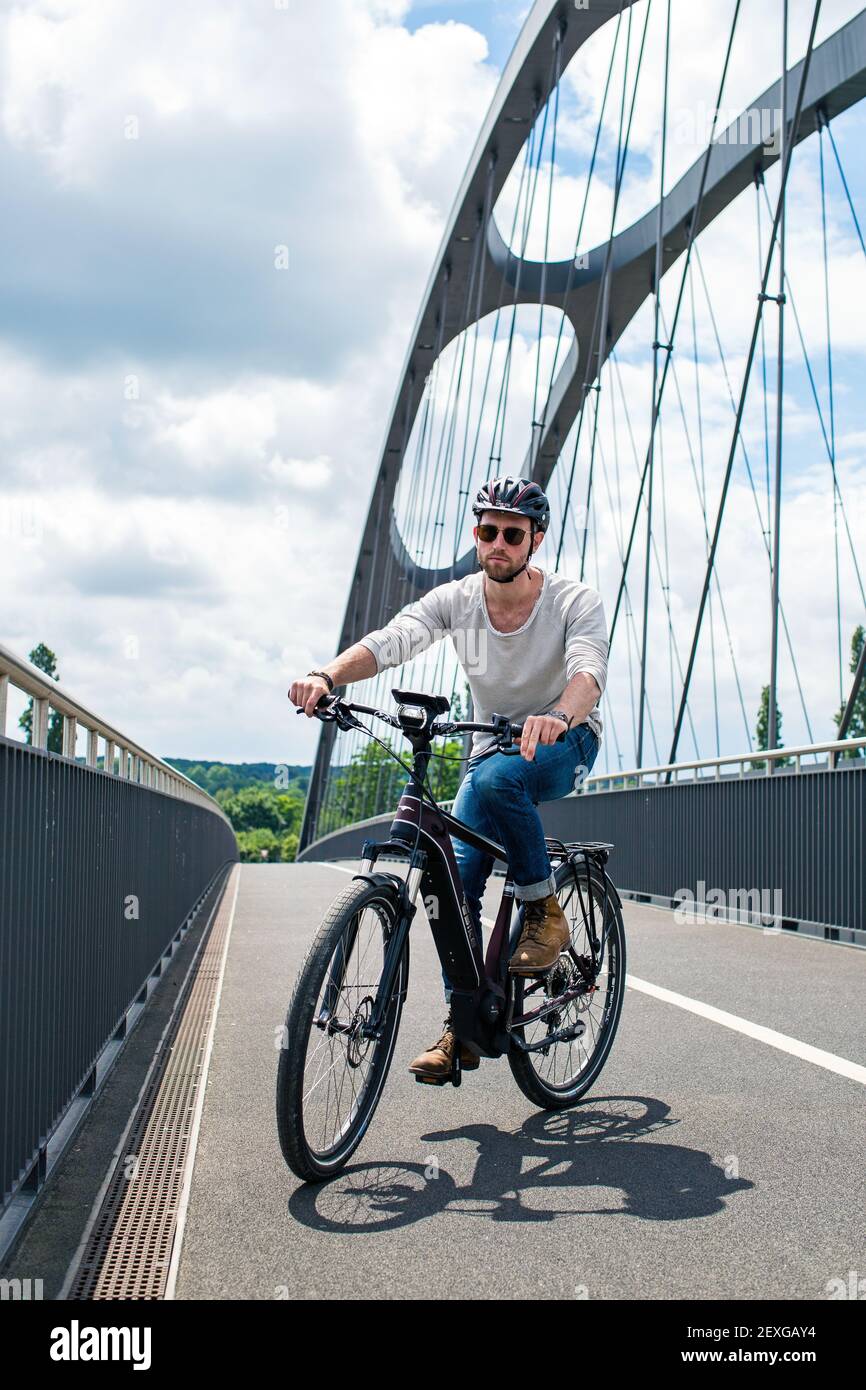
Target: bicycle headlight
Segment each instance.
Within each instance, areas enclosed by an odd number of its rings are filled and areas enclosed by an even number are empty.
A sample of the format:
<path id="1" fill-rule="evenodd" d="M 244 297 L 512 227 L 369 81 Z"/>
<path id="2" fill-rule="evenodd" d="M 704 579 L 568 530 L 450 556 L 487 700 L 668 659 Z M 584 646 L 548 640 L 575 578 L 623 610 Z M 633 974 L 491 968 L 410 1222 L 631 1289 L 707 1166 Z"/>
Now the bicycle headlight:
<path id="1" fill-rule="evenodd" d="M 398 718 L 403 722 L 421 728 L 426 724 L 426 711 L 422 706 L 406 704 L 398 706 Z"/>

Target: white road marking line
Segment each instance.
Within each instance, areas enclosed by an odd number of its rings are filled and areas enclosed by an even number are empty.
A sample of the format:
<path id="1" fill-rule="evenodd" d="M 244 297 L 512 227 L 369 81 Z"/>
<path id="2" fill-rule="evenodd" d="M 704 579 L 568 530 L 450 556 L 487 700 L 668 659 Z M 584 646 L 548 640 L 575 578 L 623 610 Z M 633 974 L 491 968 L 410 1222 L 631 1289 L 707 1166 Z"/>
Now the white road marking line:
<path id="1" fill-rule="evenodd" d="M 801 1041 L 795 1038 L 710 1005 L 627 974 L 626 981 L 629 987 L 693 1013 L 794 1056 L 810 1062 L 827 1070 L 866 1085 L 866 1067 Z"/>
<path id="2" fill-rule="evenodd" d="M 710 1005 L 646 981 L 627 973 L 626 982 L 628 987 L 706 1019 L 837 1074 L 866 1086 L 866 1067 L 801 1041 L 795 1038 Z M 338 868 L 341 872 L 354 873 L 335 864 L 322 863 L 322 867 Z M 495 925 L 492 919 L 482 916 L 482 923 L 491 928 Z"/>
<path id="3" fill-rule="evenodd" d="M 340 865 L 326 861 L 302 861 L 302 865 L 306 863 L 312 864 L 322 868 L 331 869 L 350 874 L 354 876 L 358 871 L 355 869 L 347 869 Z"/>
<path id="4" fill-rule="evenodd" d="M 625 981 L 628 987 L 697 1015 L 830 1071 L 866 1085 L 866 1067 L 801 1041 L 795 1038 L 713 1006 L 649 982 L 627 972 Z M 482 917 L 483 924 L 493 927 L 493 920 Z"/>

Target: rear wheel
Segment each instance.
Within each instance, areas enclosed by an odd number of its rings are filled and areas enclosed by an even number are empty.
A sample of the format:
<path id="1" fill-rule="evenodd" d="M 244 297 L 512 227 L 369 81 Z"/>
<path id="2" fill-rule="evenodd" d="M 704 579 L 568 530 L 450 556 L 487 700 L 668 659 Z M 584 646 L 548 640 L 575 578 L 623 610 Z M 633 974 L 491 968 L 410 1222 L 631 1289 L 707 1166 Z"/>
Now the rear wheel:
<path id="1" fill-rule="evenodd" d="M 379 1037 L 370 1036 L 368 1026 L 383 971 L 386 950 L 398 921 L 397 890 L 356 879 L 336 898 L 316 935 L 297 980 L 287 1016 L 278 1068 L 276 1102 L 279 1139 L 286 1163 L 304 1181 L 319 1181 L 338 1172 L 361 1142 L 378 1103 L 390 1067 L 408 982 L 409 949 L 407 936 Z"/>
<path id="2" fill-rule="evenodd" d="M 512 1044 L 507 1056 L 519 1089 L 536 1105 L 549 1110 L 564 1109 L 578 1102 L 596 1081 L 607 1058 L 618 1026 L 625 991 L 626 957 L 624 925 L 617 900 L 598 869 L 579 862 L 575 871 L 570 864 L 561 864 L 555 872 L 556 894 L 570 928 L 571 940 L 549 978 L 541 980 L 511 976 L 515 1019 L 531 1014 L 571 988 L 581 986 L 583 993 L 545 1016 L 512 1030 Z M 597 938 L 601 944 L 600 970 L 594 967 L 591 940 L 590 892 Z M 526 1053 L 514 1039 L 541 1046 Z"/>

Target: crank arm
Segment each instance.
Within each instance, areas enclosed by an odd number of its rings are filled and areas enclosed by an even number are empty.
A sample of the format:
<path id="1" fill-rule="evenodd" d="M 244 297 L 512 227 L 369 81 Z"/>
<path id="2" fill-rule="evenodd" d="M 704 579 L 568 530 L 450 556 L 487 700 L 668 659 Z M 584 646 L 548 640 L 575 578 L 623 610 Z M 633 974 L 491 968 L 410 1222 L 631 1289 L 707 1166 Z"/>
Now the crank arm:
<path id="1" fill-rule="evenodd" d="M 573 1041 L 582 1037 L 586 1030 L 586 1026 L 581 1020 L 569 1026 L 559 1029 L 536 1042 L 528 1044 L 518 1037 L 512 1035 L 512 1045 L 516 1045 L 523 1052 L 528 1053 L 545 1050 L 553 1044 L 562 1041 Z"/>

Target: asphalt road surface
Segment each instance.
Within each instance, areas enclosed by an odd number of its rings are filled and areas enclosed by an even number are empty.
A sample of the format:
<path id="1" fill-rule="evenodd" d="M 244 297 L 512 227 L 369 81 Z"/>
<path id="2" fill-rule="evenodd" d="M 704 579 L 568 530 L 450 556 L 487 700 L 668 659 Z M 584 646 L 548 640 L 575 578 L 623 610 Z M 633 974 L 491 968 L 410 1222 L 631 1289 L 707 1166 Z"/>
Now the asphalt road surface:
<path id="1" fill-rule="evenodd" d="M 827 1299 L 835 1281 L 866 1277 L 866 1031 L 863 1026 L 866 952 L 725 923 L 678 924 L 671 911 L 625 902 L 629 986 L 613 1050 L 590 1096 L 570 1112 L 540 1113 L 517 1089 L 505 1059 L 485 1060 L 458 1088 L 419 1086 L 405 1067 L 441 1034 L 444 1011 L 439 966 L 422 907 L 413 926 L 410 986 L 392 1067 L 370 1130 L 342 1173 L 325 1185 L 302 1185 L 284 1164 L 276 1133 L 274 1098 L 279 1036 L 296 974 L 327 905 L 351 881 L 349 864 L 243 865 L 223 983 L 176 1290 L 178 1299 L 321 1298 Z M 484 915 L 494 917 L 503 881 L 493 878 Z"/>

